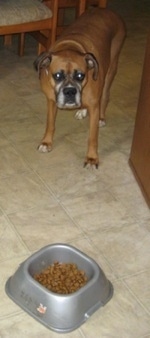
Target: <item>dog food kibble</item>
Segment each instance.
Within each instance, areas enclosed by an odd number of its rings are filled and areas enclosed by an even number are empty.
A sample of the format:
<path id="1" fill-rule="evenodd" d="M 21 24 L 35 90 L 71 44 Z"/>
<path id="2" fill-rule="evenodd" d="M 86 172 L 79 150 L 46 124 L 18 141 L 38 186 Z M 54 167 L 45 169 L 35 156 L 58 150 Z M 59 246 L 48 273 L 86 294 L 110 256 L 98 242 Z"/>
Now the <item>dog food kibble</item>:
<path id="1" fill-rule="evenodd" d="M 75 292 L 87 283 L 88 279 L 84 271 L 83 270 L 79 270 L 76 264 L 70 263 L 65 263 L 53 262 L 55 263 L 49 266 L 44 270 L 41 273 L 34 275 L 34 279 L 51 291 L 55 293 L 64 294 L 69 294 Z"/>

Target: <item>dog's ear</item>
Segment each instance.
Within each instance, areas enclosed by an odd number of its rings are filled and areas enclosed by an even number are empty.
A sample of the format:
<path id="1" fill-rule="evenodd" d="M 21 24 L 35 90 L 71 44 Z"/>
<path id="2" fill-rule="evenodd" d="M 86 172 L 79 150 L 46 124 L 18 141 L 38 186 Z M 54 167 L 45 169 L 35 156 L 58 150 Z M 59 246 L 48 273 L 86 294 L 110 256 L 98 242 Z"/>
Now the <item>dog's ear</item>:
<path id="1" fill-rule="evenodd" d="M 98 73 L 99 67 L 98 63 L 95 57 L 92 53 L 86 53 L 85 55 L 85 59 L 87 63 L 88 69 L 93 69 L 93 79 L 96 80 L 97 80 Z"/>
<path id="2" fill-rule="evenodd" d="M 37 58 L 34 62 L 33 64 L 35 69 L 36 69 L 36 72 L 37 70 L 40 78 L 41 70 L 48 67 L 51 61 L 51 57 L 52 58 L 50 53 L 46 52 L 42 52 Z"/>

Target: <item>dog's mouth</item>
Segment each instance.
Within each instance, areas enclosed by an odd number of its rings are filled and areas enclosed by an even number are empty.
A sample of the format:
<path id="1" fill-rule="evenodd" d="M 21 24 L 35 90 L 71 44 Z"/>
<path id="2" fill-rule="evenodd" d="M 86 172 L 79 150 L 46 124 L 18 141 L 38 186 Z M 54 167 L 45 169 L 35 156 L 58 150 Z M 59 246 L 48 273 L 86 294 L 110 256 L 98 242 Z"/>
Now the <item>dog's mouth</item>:
<path id="1" fill-rule="evenodd" d="M 66 109 L 64 108 L 69 109 L 76 109 L 81 107 L 81 104 L 77 104 L 74 102 L 67 102 L 64 104 L 63 105 L 57 102 L 57 107 L 61 109 Z"/>
<path id="2" fill-rule="evenodd" d="M 76 102 L 73 102 L 69 101 L 65 103 L 64 106 L 67 107 L 77 107 L 77 106 Z"/>

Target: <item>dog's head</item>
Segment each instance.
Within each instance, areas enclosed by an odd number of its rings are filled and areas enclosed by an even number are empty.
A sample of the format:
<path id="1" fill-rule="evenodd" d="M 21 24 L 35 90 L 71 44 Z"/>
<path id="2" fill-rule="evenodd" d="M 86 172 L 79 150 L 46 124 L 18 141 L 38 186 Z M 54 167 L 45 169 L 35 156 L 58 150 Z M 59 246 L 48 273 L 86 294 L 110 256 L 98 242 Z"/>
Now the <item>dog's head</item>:
<path id="1" fill-rule="evenodd" d="M 34 65 L 39 74 L 39 78 L 44 74 L 48 81 L 49 89 L 46 90 L 53 91 L 56 103 L 58 108 L 65 108 L 72 109 L 81 107 L 81 102 L 82 90 L 86 84 L 88 80 L 88 71 L 91 70 L 93 79 L 96 80 L 98 75 L 98 63 L 96 59 L 93 54 L 89 53 L 81 53 L 70 50 L 66 50 L 55 53 L 47 53 L 45 52 L 39 55 L 37 59 L 35 60 Z"/>

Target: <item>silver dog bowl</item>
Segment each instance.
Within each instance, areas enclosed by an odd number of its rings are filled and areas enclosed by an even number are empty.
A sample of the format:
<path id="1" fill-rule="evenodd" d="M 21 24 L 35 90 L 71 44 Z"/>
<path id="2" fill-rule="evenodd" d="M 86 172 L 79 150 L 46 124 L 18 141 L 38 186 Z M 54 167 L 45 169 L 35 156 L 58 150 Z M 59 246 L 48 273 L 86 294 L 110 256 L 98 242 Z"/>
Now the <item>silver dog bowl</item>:
<path id="1" fill-rule="evenodd" d="M 64 244 L 56 244 L 52 245 L 48 245 L 32 255 L 20 265 L 14 275 L 9 278 L 6 284 L 5 288 L 7 295 L 25 311 L 48 328 L 61 333 L 72 331 L 77 328 L 89 318 L 99 307 L 103 306 L 111 299 L 113 292 L 112 284 L 108 281 L 103 272 L 96 262 L 85 254 L 72 246 Z M 67 295 L 53 293 L 36 281 L 33 277 L 34 275 L 39 273 L 47 267 L 56 261 L 66 263 L 73 263 L 77 265 L 79 269 L 84 270 L 88 278 L 88 283 L 75 292 Z"/>

